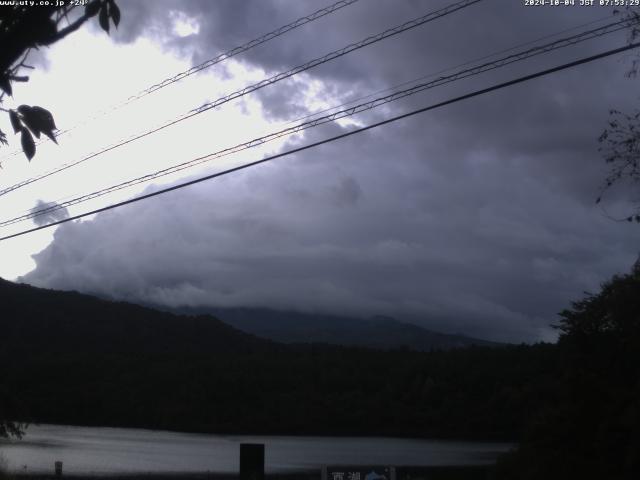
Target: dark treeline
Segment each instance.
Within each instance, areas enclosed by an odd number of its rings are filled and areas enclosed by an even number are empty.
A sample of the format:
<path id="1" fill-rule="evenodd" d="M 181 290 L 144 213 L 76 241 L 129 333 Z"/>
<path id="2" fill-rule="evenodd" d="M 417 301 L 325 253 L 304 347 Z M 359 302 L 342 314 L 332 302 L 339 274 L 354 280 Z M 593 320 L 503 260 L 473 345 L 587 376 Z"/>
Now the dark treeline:
<path id="1" fill-rule="evenodd" d="M 494 473 L 499 479 L 625 479 L 640 477 L 640 261 L 629 274 L 615 277 L 597 294 L 589 295 L 561 314 L 558 326 L 562 335 L 556 345 L 473 347 L 448 351 L 420 352 L 403 349 L 388 351 L 321 345 L 284 345 L 250 336 L 208 316 L 179 316 L 124 303 L 108 302 L 80 294 L 49 291 L 0 281 L 0 420 L 15 419 L 52 423 L 138 427 L 222 433 L 394 435 L 487 440 L 517 440 L 518 449 L 500 460 Z"/>
<path id="2" fill-rule="evenodd" d="M 507 348 L 502 350 L 476 349 L 443 353 L 377 352 L 336 347 L 328 348 L 315 346 L 296 349 L 226 353 L 169 355 L 128 352 L 94 355 L 87 353 L 34 352 L 14 365 L 7 379 L 19 396 L 27 417 L 40 422 L 89 425 L 130 426 L 208 432 L 315 434 L 361 434 L 489 439 L 515 439 L 519 437 L 526 414 L 540 402 L 535 392 L 550 386 L 553 350 L 547 347 Z"/>
<path id="3" fill-rule="evenodd" d="M 529 412 L 554 391 L 556 352 L 552 345 L 500 347 L 475 347 L 444 352 L 423 353 L 406 350 L 384 351 L 321 345 L 284 346 L 239 332 L 209 316 L 178 316 L 124 303 L 110 302 L 75 293 L 55 292 L 1 281 L 0 286 L 3 314 L 0 323 L 0 382 L 10 395 L 13 417 L 38 422 L 139 427 L 208 432 L 315 434 L 363 434 L 513 440 L 519 438 Z"/>
<path id="4" fill-rule="evenodd" d="M 544 402 L 532 411 L 518 449 L 499 462 L 499 478 L 512 480 L 555 479 L 640 479 L 640 259 L 629 274 L 616 276 L 602 286 L 601 291 L 573 304 L 571 308 L 561 312 L 559 326 L 561 334 L 557 347 L 557 388 L 552 402 Z"/>

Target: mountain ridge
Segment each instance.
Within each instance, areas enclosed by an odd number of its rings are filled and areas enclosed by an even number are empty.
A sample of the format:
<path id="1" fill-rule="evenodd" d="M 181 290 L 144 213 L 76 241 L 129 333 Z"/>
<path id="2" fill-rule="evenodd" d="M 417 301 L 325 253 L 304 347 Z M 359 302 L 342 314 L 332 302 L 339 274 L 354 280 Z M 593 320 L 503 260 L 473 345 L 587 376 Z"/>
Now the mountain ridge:
<path id="1" fill-rule="evenodd" d="M 33 348 L 64 350 L 109 352 L 114 348 L 136 350 L 147 353 L 160 353 L 205 352 L 212 348 L 223 350 L 253 348 L 271 348 L 275 343 L 240 331 L 212 316 L 182 316 L 129 302 L 116 301 L 74 291 L 60 291 L 11 282 L 0 278 L 0 299 L 2 303 L 3 318 L 19 318 L 21 322 L 2 322 L 4 342 L 8 349 L 27 343 Z"/>
<path id="2" fill-rule="evenodd" d="M 454 438 L 516 439 L 533 398 L 537 403 L 540 395 L 533 397 L 526 392 L 555 385 L 556 347 L 547 345 L 456 348 L 423 352 L 400 348 L 383 350 L 312 343 L 287 345 L 250 335 L 207 315 L 181 316 L 128 303 L 107 300 L 75 292 L 63 292 L 0 281 L 0 416 L 30 422 L 160 429 L 208 433 L 314 435 L 374 435 Z M 377 323 L 387 325 L 386 319 L 377 319 Z"/>
<path id="3" fill-rule="evenodd" d="M 31 300 L 23 302 L 23 308 L 32 314 L 38 300 L 44 308 L 54 302 L 56 310 L 47 312 L 47 316 L 62 317 L 60 309 L 72 304 L 75 313 L 56 325 L 57 332 L 48 332 L 49 338 L 67 335 L 71 338 L 84 336 L 88 338 L 99 337 L 104 324 L 88 324 L 75 320 L 69 323 L 80 311 L 91 317 L 101 310 L 115 325 L 116 330 L 127 331 L 128 326 L 122 325 L 125 311 L 140 320 L 133 333 L 128 331 L 128 337 L 132 343 L 139 342 L 143 348 L 152 345 L 145 338 L 154 337 L 154 326 L 148 324 L 147 317 L 156 317 L 162 322 L 180 322 L 180 329 L 171 335 L 172 348 L 187 348 L 185 342 L 189 342 L 189 347 L 202 348 L 201 340 L 213 331 L 227 340 L 219 343 L 225 348 L 234 343 L 251 343 L 258 344 L 257 340 L 264 340 L 270 347 L 274 342 L 288 344 L 311 344 L 315 343 L 340 346 L 389 350 L 402 348 L 417 351 L 445 350 L 474 346 L 499 346 L 503 344 L 456 334 L 447 334 L 433 331 L 417 325 L 400 321 L 388 316 L 375 316 L 368 319 L 338 315 L 305 313 L 265 308 L 237 307 L 183 307 L 173 308 L 155 304 L 143 304 L 110 298 L 97 294 L 58 290 L 11 282 L 0 278 L 0 289 L 4 291 L 11 290 L 19 298 L 24 295 Z M 16 308 L 15 302 L 7 304 L 6 308 Z"/>
<path id="4" fill-rule="evenodd" d="M 499 346 L 505 344 L 475 338 L 459 334 L 449 334 L 438 332 L 410 323 L 401 321 L 391 317 L 378 315 L 368 318 L 362 318 L 337 315 L 307 313 L 265 308 L 233 307 L 181 307 L 168 310 L 178 313 L 189 314 L 209 314 L 240 330 L 260 337 L 287 344 L 296 343 L 321 343 L 337 345 L 381 349 L 407 348 L 418 351 L 427 351 L 438 349 L 462 348 L 474 345 L 479 346 Z"/>

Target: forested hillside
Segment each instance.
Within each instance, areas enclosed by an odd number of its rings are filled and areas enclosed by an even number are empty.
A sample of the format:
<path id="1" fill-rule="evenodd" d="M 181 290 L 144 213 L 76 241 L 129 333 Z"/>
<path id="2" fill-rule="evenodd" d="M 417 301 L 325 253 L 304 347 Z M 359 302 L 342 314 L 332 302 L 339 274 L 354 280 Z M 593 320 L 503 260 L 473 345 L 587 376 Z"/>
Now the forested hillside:
<path id="1" fill-rule="evenodd" d="M 407 348 L 419 351 L 442 350 L 472 346 L 498 346 L 498 343 L 461 335 L 438 333 L 417 325 L 399 321 L 391 317 L 377 316 L 368 319 L 320 314 L 314 314 L 259 308 L 211 308 L 189 309 L 181 308 L 178 313 L 197 314 L 209 313 L 219 318 L 226 323 L 248 333 L 284 343 L 302 343 L 313 342 L 347 346 L 366 347 L 380 349 Z"/>
<path id="2" fill-rule="evenodd" d="M 0 285 L 0 300 L 3 306 L 0 345 L 0 379 L 8 394 L 5 408 L 13 417 L 39 422 L 140 427 L 209 432 L 317 434 L 359 434 L 491 439 L 518 439 L 527 414 L 553 391 L 556 363 L 554 346 L 475 347 L 445 352 L 382 351 L 322 345 L 285 346 L 244 334 L 208 316 L 180 316 L 123 303 L 110 302 L 75 293 L 49 291 L 2 281 Z"/>

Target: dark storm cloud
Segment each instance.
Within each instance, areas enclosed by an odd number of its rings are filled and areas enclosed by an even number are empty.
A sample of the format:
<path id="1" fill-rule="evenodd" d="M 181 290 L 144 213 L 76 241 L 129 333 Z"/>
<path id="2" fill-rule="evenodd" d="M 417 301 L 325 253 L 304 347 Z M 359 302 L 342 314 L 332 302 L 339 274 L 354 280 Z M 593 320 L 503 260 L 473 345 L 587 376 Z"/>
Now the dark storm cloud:
<path id="1" fill-rule="evenodd" d="M 402 82 L 519 44 L 552 34 L 611 13 L 609 8 L 566 8 L 548 9 L 524 8 L 522 3 L 509 0 L 487 0 L 406 32 L 324 65 L 315 68 L 311 71 L 316 78 L 327 79 L 343 90 L 358 90 L 378 86 L 387 86 Z M 129 18 L 113 37 L 120 41 L 131 41 L 142 35 L 149 35 L 163 42 L 167 48 L 175 48 L 197 64 L 332 3 L 248 0 L 240 2 L 233 0 L 210 1 L 206 0 L 159 0 L 152 2 L 122 0 L 123 10 Z M 367 37 L 453 3 L 445 0 L 428 1 L 363 0 L 242 54 L 235 59 L 263 68 L 270 74 L 287 70 Z M 172 32 L 172 26 L 177 12 L 199 23 L 199 34 L 177 39 Z M 582 53 L 596 50 L 606 43 L 600 40 L 580 49 Z"/>
<path id="2" fill-rule="evenodd" d="M 56 202 L 45 202 L 41 200 L 38 200 L 33 208 L 32 208 L 30 213 L 39 212 L 43 211 L 32 219 L 37 226 L 40 226 L 65 219 L 69 217 L 68 209 L 64 207 L 60 208 Z"/>
<path id="3" fill-rule="evenodd" d="M 37 268 L 24 279 L 39 285 L 90 291 L 119 298 L 178 305 L 259 306 L 363 315 L 386 314 L 450 332 L 461 332 L 499 340 L 534 340 L 547 337 L 557 312 L 614 273 L 628 269 L 638 254 L 640 235 L 637 227 L 611 222 L 593 204 L 606 169 L 597 151 L 597 138 L 606 123 L 608 110 L 637 101 L 639 82 L 624 78 L 627 65 L 614 58 L 469 100 L 236 175 L 98 216 L 94 220 L 60 227 L 53 243 L 36 257 Z M 311 71 L 305 79 L 322 81 L 323 94 L 348 99 L 607 15 L 609 9 L 569 8 L 524 8 L 520 2 L 488 1 Z M 168 1 L 164 2 L 123 2 L 122 41 L 150 34 L 198 62 L 319 8 L 316 2 Z M 357 4 L 241 57 L 246 62 L 270 72 L 283 70 L 446 4 L 433 2 L 371 0 Z M 572 50 L 428 92 L 364 117 L 364 123 L 428 104 L 605 49 L 624 40 L 624 35 L 611 39 L 599 39 Z M 266 115 L 281 121 L 302 114 L 304 83 L 300 80 L 263 89 L 259 97 Z M 201 33 L 178 40 L 166 34 L 171 25 L 171 10 L 199 19 Z M 336 125 L 308 132 L 305 143 L 342 132 Z"/>
<path id="4" fill-rule="evenodd" d="M 501 340 L 533 340 L 543 336 L 557 311 L 615 271 L 626 268 L 633 260 L 634 242 L 626 225 L 615 225 L 575 203 L 571 193 L 547 184 L 546 175 L 489 161 L 486 152 L 453 154 L 448 158 L 458 166 L 455 174 L 436 160 L 444 151 L 430 134 L 424 134 L 416 123 L 390 129 L 399 142 L 413 140 L 412 149 L 399 158 L 397 148 L 374 133 L 231 177 L 114 212 L 101 214 L 93 221 L 61 226 L 52 245 L 35 257 L 39 267 L 24 279 L 30 283 L 82 290 L 131 300 L 176 305 L 260 306 L 363 315 L 388 314 L 447 331 L 459 331 Z"/>
<path id="5" fill-rule="evenodd" d="M 261 102 L 263 113 L 268 119 L 276 121 L 282 121 L 296 119 L 301 117 L 308 113 L 305 103 L 305 97 L 309 91 L 308 85 L 303 81 L 294 77 L 285 81 L 279 88 L 269 88 L 260 90 L 256 92 L 256 96 Z"/>

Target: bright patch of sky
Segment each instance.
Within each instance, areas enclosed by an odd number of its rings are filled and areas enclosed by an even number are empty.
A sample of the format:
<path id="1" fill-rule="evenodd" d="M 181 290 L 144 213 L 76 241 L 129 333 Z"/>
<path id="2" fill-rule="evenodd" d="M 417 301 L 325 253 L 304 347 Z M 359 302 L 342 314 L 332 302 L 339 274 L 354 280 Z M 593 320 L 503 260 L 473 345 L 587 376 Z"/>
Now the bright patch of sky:
<path id="1" fill-rule="evenodd" d="M 174 11 L 172 14 L 174 18 L 174 22 L 173 31 L 177 36 L 182 37 L 189 37 L 187 36 L 198 34 L 200 30 L 200 26 L 197 19 L 188 16 L 181 12 Z"/>
<path id="2" fill-rule="evenodd" d="M 46 53 L 48 68 L 39 67 L 30 74 L 30 82 L 14 86 L 14 97 L 3 103 L 4 108 L 14 108 L 23 103 L 41 106 L 51 111 L 60 130 L 72 130 L 58 138 L 59 146 L 47 141 L 38 144 L 35 158 L 29 163 L 22 153 L 19 136 L 9 135 L 10 145 L 0 152 L 1 163 L 0 190 L 85 158 L 91 154 L 164 124 L 207 102 L 214 100 L 265 78 L 266 72 L 231 59 L 119 108 L 114 108 L 133 95 L 192 66 L 188 60 L 168 52 L 147 37 L 126 45 L 115 44 L 105 33 L 83 29 L 52 46 Z M 13 191 L 0 198 L 1 221 L 29 212 L 38 202 L 61 202 L 227 148 L 267 134 L 283 127 L 267 120 L 258 100 L 245 96 L 151 135 L 90 159 L 74 167 Z M 0 243 L 0 277 L 14 279 L 35 267 L 31 255 L 43 249 L 53 238 L 54 229 L 49 229 Z M 164 185 L 180 178 L 218 171 L 278 151 L 287 139 L 283 138 L 259 147 L 208 162 L 155 180 L 153 185 Z M 151 184 L 145 182 L 69 208 L 69 215 L 78 214 L 135 196 Z M 325 109 L 336 102 L 319 80 L 310 80 L 301 100 L 309 110 Z M 197 20 L 177 13 L 173 32 L 180 37 L 197 34 L 199 30 Z M 0 228 L 3 236 L 35 226 L 31 220 Z M 6 115 L 1 115 L 0 126 L 4 132 L 12 132 Z"/>

